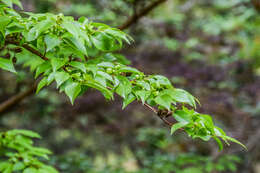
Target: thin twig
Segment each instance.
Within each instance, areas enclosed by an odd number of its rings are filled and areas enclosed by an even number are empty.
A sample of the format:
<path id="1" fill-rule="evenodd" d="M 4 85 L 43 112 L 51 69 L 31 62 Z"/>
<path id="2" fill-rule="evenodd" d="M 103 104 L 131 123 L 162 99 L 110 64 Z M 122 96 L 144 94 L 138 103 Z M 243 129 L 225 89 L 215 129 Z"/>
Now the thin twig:
<path id="1" fill-rule="evenodd" d="M 127 28 L 131 25 L 135 23 L 141 18 L 146 15 L 155 8 L 164 2 L 168 1 L 166 0 L 157 0 L 146 7 L 139 12 L 137 14 L 137 12 L 133 14 L 134 15 L 130 17 L 125 23 L 118 27 L 118 28 L 122 30 Z"/>

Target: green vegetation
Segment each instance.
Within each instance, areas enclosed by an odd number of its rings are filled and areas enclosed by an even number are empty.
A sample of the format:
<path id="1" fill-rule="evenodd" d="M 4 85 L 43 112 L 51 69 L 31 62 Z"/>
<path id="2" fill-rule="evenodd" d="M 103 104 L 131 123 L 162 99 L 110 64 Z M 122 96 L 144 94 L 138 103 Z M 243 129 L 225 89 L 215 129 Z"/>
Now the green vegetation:
<path id="1" fill-rule="evenodd" d="M 207 112 L 207 106 L 216 107 L 216 114 L 225 115 L 230 113 L 230 102 L 245 111 L 258 116 L 258 107 L 254 108 L 253 103 L 257 102 L 257 98 L 249 99 L 251 95 L 242 90 L 244 85 L 258 80 L 260 64 L 259 37 L 260 33 L 259 25 L 258 5 L 248 0 L 233 0 L 228 2 L 221 0 L 192 2 L 177 0 L 168 1 L 162 0 L 153 1 L 123 0 L 83 3 L 79 1 L 31 1 L 23 6 L 19 0 L 0 0 L 0 67 L 2 76 L 15 80 L 20 91 L 26 91 L 20 95 L 7 99 L 10 95 L 0 101 L 9 100 L 0 105 L 0 114 L 7 112 L 6 116 L 0 119 L 1 130 L 0 137 L 0 171 L 6 173 L 11 172 L 38 173 L 53 172 L 91 172 L 96 173 L 111 172 L 134 172 L 141 173 L 156 172 L 197 173 L 208 172 L 237 171 L 237 165 L 242 163 L 243 158 L 227 153 L 223 143 L 228 145 L 232 142 L 239 144 L 246 151 L 247 147 L 236 139 L 245 139 L 246 134 L 234 136 L 234 131 L 242 131 L 251 125 L 226 133 L 222 130 L 234 127 L 231 122 L 241 119 L 227 117 L 227 122 L 219 117 L 213 119 Z M 95 104 L 95 95 L 89 102 L 81 101 L 85 95 L 94 91 L 98 91 L 108 101 L 120 106 L 131 119 L 113 116 L 107 102 L 101 103 L 100 109 L 106 117 L 91 119 L 85 110 L 81 108 L 77 118 L 67 116 L 73 108 L 64 103 L 68 100 L 77 109 L 79 105 L 88 107 L 91 103 Z M 35 106 L 26 107 L 16 112 L 8 110 L 33 92 L 37 94 Z M 152 117 L 145 117 L 134 107 L 136 103 L 146 108 L 169 129 L 164 129 L 155 125 Z M 212 94 L 220 95 L 223 100 L 209 103 L 203 111 L 205 99 L 200 106 L 199 100 L 189 93 L 199 96 L 206 97 Z M 183 144 L 179 141 L 189 141 L 177 132 L 184 132 L 204 147 L 191 144 Z M 140 53 L 142 59 L 133 59 L 148 66 L 138 65 L 134 68 L 128 57 Z M 56 139 L 45 143 L 45 138 L 34 145 L 34 138 L 41 138 L 36 132 Z M 14 90 L 7 84 L 0 84 L 0 94 Z M 221 95 L 223 90 L 236 95 L 236 99 L 225 101 L 226 95 Z M 122 30 L 139 22 L 145 26 L 127 30 L 128 35 Z M 208 67 L 205 72 L 209 77 L 193 70 Z M 28 12 L 27 4 L 33 4 L 34 11 L 41 13 Z M 210 143 L 211 138 L 217 143 L 220 155 L 213 149 L 217 146 Z M 163 62 L 159 62 L 165 55 L 168 69 L 163 67 Z M 90 126 L 85 128 L 93 122 L 97 123 L 97 132 Z M 38 145 L 54 150 L 54 155 L 49 158 L 51 151 L 37 146 Z M 69 119 L 65 121 L 56 117 L 57 113 Z M 171 65 L 172 61 L 180 63 L 175 70 Z M 56 144 L 62 145 L 67 140 L 68 146 L 54 148 Z M 101 144 L 95 146 L 95 142 L 100 134 Z M 63 127 L 62 123 L 70 125 L 70 131 Z M 87 135 L 81 129 L 94 130 Z M 152 58 L 148 62 L 142 62 L 147 56 Z M 208 82 L 195 83 L 198 74 L 198 81 L 203 80 Z M 121 124 L 122 119 L 126 119 L 127 125 Z M 153 73 L 163 73 L 170 78 Z M 229 107 L 225 113 L 221 112 L 225 107 Z M 149 69 L 155 58 L 157 62 Z M 17 118 L 21 112 L 26 116 Z M 13 128 L 31 130 L 8 130 Z M 231 117 L 240 111 L 231 112 Z M 56 88 L 57 92 L 53 92 L 51 88 Z M 140 21 L 143 16 L 150 16 Z M 100 108 L 96 104 L 95 111 Z M 104 124 L 111 125 L 112 125 L 104 128 Z M 68 99 L 62 99 L 65 94 Z M 223 78 L 226 74 L 230 78 Z M 100 13 L 98 9 L 104 9 Z M 195 139 L 203 139 L 200 142 Z M 111 129 L 113 135 L 109 134 Z M 36 84 L 32 84 L 34 79 Z M 127 127 L 132 123 L 132 127 Z"/>

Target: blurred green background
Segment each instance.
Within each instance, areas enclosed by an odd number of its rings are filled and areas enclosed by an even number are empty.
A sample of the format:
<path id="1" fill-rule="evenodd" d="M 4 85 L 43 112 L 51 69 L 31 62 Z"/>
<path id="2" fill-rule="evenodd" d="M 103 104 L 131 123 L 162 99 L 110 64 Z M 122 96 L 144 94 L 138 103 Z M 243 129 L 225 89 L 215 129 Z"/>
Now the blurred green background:
<path id="1" fill-rule="evenodd" d="M 224 151 L 219 152 L 217 144 L 212 141 L 207 143 L 199 140 L 192 140 L 182 132 L 177 132 L 174 136 L 170 136 L 168 130 L 159 119 L 141 105 L 134 102 L 122 111 L 120 98 L 116 98 L 113 103 L 106 102 L 99 92 L 91 91 L 77 99 L 73 107 L 63 94 L 59 94 L 53 86 L 23 100 L 19 104 L 0 115 L 0 130 L 19 128 L 34 130 L 42 135 L 43 139 L 36 142 L 41 146 L 46 147 L 53 151 L 50 163 L 63 173 L 203 173 L 233 172 L 242 173 L 260 173 L 260 28 L 260 0 L 167 0 L 126 30 L 135 40 L 133 44 L 124 48 L 121 53 L 127 57 L 133 66 L 149 74 L 160 73 L 170 78 L 174 86 L 186 89 L 200 100 L 202 105 L 197 111 L 211 114 L 217 125 L 225 129 L 229 135 L 241 141 L 248 147 L 248 151 L 244 151 L 241 147 L 235 144 L 225 147 Z M 152 0 L 101 0 L 97 1 L 89 0 L 22 0 L 25 11 L 62 13 L 76 17 L 85 16 L 91 20 L 107 23 L 111 26 L 117 27 L 124 23 L 130 16 L 152 3 Z M 11 73 L 0 71 L 0 103 L 28 88 L 34 79 L 28 71 L 20 69 L 17 77 Z"/>

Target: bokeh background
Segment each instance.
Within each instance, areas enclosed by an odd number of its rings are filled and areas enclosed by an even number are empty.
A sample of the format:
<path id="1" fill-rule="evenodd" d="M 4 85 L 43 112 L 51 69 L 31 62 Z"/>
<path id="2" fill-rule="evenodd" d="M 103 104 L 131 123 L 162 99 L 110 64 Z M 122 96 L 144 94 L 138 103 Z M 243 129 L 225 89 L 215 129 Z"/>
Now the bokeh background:
<path id="1" fill-rule="evenodd" d="M 38 145 L 46 147 L 54 151 L 48 163 L 53 165 L 63 173 L 205 173 L 231 172 L 244 173 L 260 173 L 260 14 L 260 0 L 168 0 L 160 4 L 125 30 L 134 38 L 135 42 L 120 51 L 129 61 L 131 65 L 148 74 L 162 74 L 171 79 L 173 85 L 187 90 L 199 99 L 201 104 L 197 111 L 212 115 L 216 124 L 224 129 L 231 136 L 239 140 L 248 147 L 248 151 L 235 144 L 226 147 L 219 153 L 217 144 L 213 141 L 207 142 L 191 139 L 181 131 L 171 136 L 168 129 L 159 119 L 143 106 L 134 102 L 123 111 L 120 97 L 113 102 L 107 102 L 100 93 L 93 91 L 89 92 L 77 99 L 73 107 L 66 96 L 58 93 L 54 86 L 46 88 L 37 95 L 30 95 L 23 99 L 17 104 L 4 112 L 0 113 L 0 130 L 19 128 L 33 130 L 41 134 L 43 138 L 37 142 Z M 132 15 L 137 14 L 156 0 L 23 0 L 25 11 L 62 13 L 76 17 L 85 16 L 94 21 L 103 22 L 115 27 L 122 26 Z M 33 83 L 33 76 L 26 70 L 19 69 L 18 77 L 7 72 L 1 71 L 0 76 L 0 103 L 17 94 L 29 88 Z"/>

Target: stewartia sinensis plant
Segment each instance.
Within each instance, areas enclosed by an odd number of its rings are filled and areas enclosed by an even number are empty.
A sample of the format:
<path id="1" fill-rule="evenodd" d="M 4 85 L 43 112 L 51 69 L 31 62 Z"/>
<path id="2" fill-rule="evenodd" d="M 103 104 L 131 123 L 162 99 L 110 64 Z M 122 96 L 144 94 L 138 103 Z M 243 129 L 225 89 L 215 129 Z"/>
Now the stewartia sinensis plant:
<path id="1" fill-rule="evenodd" d="M 1 0 L 0 3 L 0 68 L 11 72 L 16 73 L 15 64 L 29 67 L 39 81 L 37 88 L 37 93 L 44 87 L 56 82 L 57 89 L 61 92 L 65 92 L 72 104 L 76 98 L 92 88 L 100 91 L 107 100 L 113 100 L 115 93 L 123 98 L 123 108 L 135 100 L 137 100 L 144 105 L 156 113 L 165 123 L 171 127 L 172 135 L 176 130 L 181 129 L 187 133 L 191 138 L 200 138 L 205 141 L 215 139 L 221 150 L 223 147 L 221 139 L 227 143 L 231 141 L 246 147 L 238 141 L 226 135 L 224 131 L 215 125 L 209 115 L 201 114 L 195 111 L 198 100 L 184 90 L 175 88 L 166 77 L 159 75 L 146 75 L 138 70 L 127 65 L 127 60 L 120 54 L 112 53 L 122 48 L 123 42 L 130 44 L 132 40 L 131 37 L 118 29 L 110 27 L 104 24 L 90 21 L 86 18 L 82 17 L 76 20 L 72 17 L 61 14 L 56 15 L 48 13 L 42 14 L 37 14 L 26 12 L 16 12 L 12 7 L 14 4 L 22 8 L 21 3 L 17 0 Z M 173 116 L 177 123 L 169 122 L 166 116 Z"/>

